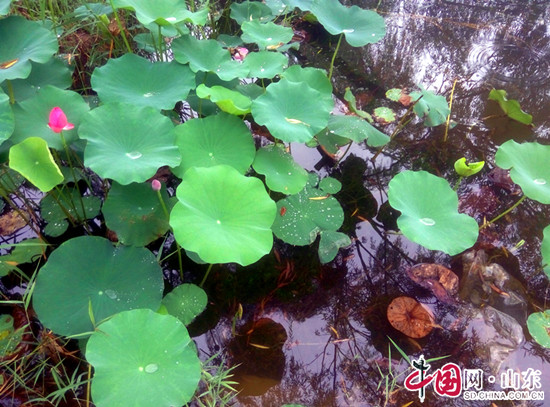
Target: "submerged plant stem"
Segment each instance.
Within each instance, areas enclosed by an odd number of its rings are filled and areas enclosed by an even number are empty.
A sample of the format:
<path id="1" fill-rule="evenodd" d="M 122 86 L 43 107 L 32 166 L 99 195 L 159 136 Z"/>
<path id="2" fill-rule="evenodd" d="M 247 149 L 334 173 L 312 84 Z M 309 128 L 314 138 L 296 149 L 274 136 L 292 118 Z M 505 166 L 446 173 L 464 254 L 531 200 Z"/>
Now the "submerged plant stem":
<path id="1" fill-rule="evenodd" d="M 211 263 L 210 263 L 204 276 L 200 284 L 198 285 L 202 288 L 212 268 L 213 264 Z"/>
<path id="2" fill-rule="evenodd" d="M 339 37 L 338 42 L 331 60 L 331 62 L 328 76 L 329 80 L 331 80 L 333 72 L 334 64 L 337 54 L 339 50 L 343 34 L 342 32 Z"/>
<path id="3" fill-rule="evenodd" d="M 513 205 L 509 208 L 488 222 L 485 223 L 479 228 L 482 229 L 493 223 L 501 218 L 513 210 L 518 206 L 526 199 L 526 195 L 524 195 Z"/>

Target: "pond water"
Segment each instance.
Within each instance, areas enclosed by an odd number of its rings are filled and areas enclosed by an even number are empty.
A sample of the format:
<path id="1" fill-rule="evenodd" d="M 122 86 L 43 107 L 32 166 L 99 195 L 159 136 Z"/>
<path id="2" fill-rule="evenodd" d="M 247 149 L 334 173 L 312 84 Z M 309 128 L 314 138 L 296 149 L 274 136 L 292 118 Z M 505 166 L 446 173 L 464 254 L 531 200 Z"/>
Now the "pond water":
<path id="1" fill-rule="evenodd" d="M 314 149 L 292 145 L 295 158 L 306 168 L 342 180 L 344 188 L 337 196 L 347 214 L 343 230 L 356 237 L 350 249 L 343 250 L 334 262 L 324 266 L 319 264 L 314 250 L 276 246 L 276 254 L 247 269 L 214 269 L 206 286 L 211 303 L 207 313 L 190 328 L 204 357 L 220 352 L 234 365 L 239 364 L 235 379 L 241 382 L 238 405 L 276 407 L 289 402 L 312 407 L 335 406 L 419 405 L 418 394 L 403 389 L 404 373 L 392 383 L 392 379 L 407 369 L 394 346 L 388 358 L 389 337 L 410 356 L 430 358 L 448 356 L 445 360 L 433 363 L 432 372 L 447 362 L 457 363 L 462 369 L 482 369 L 485 376 L 483 390 L 498 390 L 502 372 L 525 372 L 529 368 L 541 370 L 541 383 L 550 383 L 550 352 L 534 343 L 525 326 L 527 314 L 547 308 L 550 301 L 548 280 L 541 271 L 540 243 L 543 228 L 550 223 L 549 208 L 528 199 L 509 215 L 482 231 L 475 251 L 453 257 L 424 249 L 392 231 L 396 216 L 385 206 L 388 180 L 404 169 L 423 170 L 445 177 L 453 186 L 456 181 L 453 162 L 464 155 L 469 161 L 487 161 L 483 172 L 463 182 L 458 190 L 461 210 L 479 220 L 490 219 L 517 201 L 517 191 L 493 172 L 496 148 L 506 140 L 547 142 L 550 137 L 550 8 L 547 0 L 395 0 L 365 1 L 347 2 L 368 9 L 376 9 L 386 19 L 387 33 L 383 41 L 357 50 L 343 44 L 337 59 L 338 70 L 334 76 L 335 93 L 342 98 L 346 87 L 350 87 L 365 111 L 382 105 L 394 108 L 400 118 L 407 109 L 383 98 L 386 91 L 392 88 L 417 89 L 417 84 L 449 97 L 454 84 L 452 118 L 456 123 L 443 142 L 445 126 L 426 128 L 418 121 L 409 122 L 380 153 L 361 144 L 352 148 L 338 165 Z M 414 297 L 430 309 L 438 325 L 426 338 L 413 340 L 396 331 L 387 323 L 386 307 L 393 298 L 403 295 Z M 458 302 L 444 301 L 411 280 L 406 271 L 417 263 L 439 263 L 452 269 L 461 278 Z M 504 89 L 533 117 L 534 129 L 502 117 L 497 104 L 487 100 L 490 89 Z M 328 68 L 335 40 L 312 33 L 312 40 L 301 45 L 299 58 Z M 471 279 L 477 273 L 482 274 L 499 263 L 517 300 Z M 461 405 L 491 406 L 491 401 L 474 402 L 437 396 L 429 385 L 424 405 Z M 550 405 L 550 393 L 546 392 L 547 401 L 531 401 L 524 405 Z M 388 135 L 395 131 L 395 123 L 378 127 Z M 239 306 L 244 307 L 242 319 L 237 318 Z M 487 380 L 492 374 L 497 379 L 492 385 Z"/>

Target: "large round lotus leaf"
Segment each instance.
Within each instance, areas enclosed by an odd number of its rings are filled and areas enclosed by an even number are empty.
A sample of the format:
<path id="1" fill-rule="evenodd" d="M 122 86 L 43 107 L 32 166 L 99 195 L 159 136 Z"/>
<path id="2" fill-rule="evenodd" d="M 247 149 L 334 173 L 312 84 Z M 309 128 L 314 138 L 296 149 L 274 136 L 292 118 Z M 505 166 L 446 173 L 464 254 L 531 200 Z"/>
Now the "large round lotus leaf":
<path id="1" fill-rule="evenodd" d="M 388 197 L 391 207 L 403 212 L 396 222 L 404 235 L 412 241 L 432 250 L 439 250 L 451 255 L 457 254 L 473 246 L 478 238 L 478 226 L 476 221 L 468 215 L 458 213 L 458 198 L 456 192 L 452 190 L 446 180 L 424 171 L 405 171 L 393 177 L 389 184 Z"/>
<path id="2" fill-rule="evenodd" d="M 85 165 L 90 168 L 103 178 L 111 178 L 124 185 L 134 182 L 142 182 L 152 177 L 161 166 L 177 166 L 181 162 L 178 148 L 174 145 L 175 139 L 174 127 L 170 119 L 151 107 L 138 107 L 133 105 L 118 103 L 111 103 L 99 107 L 91 111 L 84 119 L 79 129 L 79 137 L 88 140 L 84 156 Z"/>
<path id="3" fill-rule="evenodd" d="M 347 7 L 343 5 L 337 0 L 314 0 L 311 7 L 311 11 L 328 32 L 334 35 L 344 33 L 347 42 L 352 46 L 358 47 L 377 42 L 385 36 L 385 24 L 384 20 L 380 15 L 373 11 L 362 9 L 356 6 Z"/>
<path id="4" fill-rule="evenodd" d="M 162 303 L 166 308 L 168 313 L 178 318 L 185 325 L 190 324 L 196 316 L 203 312 L 207 305 L 208 301 L 206 292 L 199 286 L 192 284 L 181 284 L 175 288 L 163 298 Z"/>
<path id="5" fill-rule="evenodd" d="M 265 176 L 267 186 L 272 190 L 289 195 L 297 193 L 303 189 L 308 179 L 308 173 L 299 165 L 293 160 L 292 156 L 285 151 L 280 146 L 273 145 L 259 149 L 254 160 L 253 167 L 256 172 Z"/>
<path id="6" fill-rule="evenodd" d="M 48 85 L 51 85 L 61 89 L 65 89 L 70 87 L 72 83 L 72 72 L 62 59 L 58 58 L 51 58 L 45 63 L 39 63 L 31 62 L 32 68 L 30 75 L 25 79 L 17 79 L 10 82 L 13 89 L 15 101 L 20 102 L 33 96 L 42 88 Z M 7 82 L 3 82 L 2 87 L 7 90 Z"/>
<path id="7" fill-rule="evenodd" d="M 550 310 L 545 310 L 547 311 L 534 313 L 529 316 L 527 320 L 527 325 L 529 332 L 532 336 L 540 345 L 550 349 Z"/>
<path id="8" fill-rule="evenodd" d="M 241 37 L 245 43 L 257 43 L 260 49 L 267 48 L 277 48 L 281 45 L 288 43 L 292 38 L 294 34 L 292 28 L 279 25 L 271 22 L 264 23 L 254 20 L 245 22 L 241 26 L 243 33 Z"/>
<path id="9" fill-rule="evenodd" d="M 550 146 L 532 142 L 519 144 L 511 139 L 500 146 L 495 156 L 495 164 L 504 169 L 510 169 L 510 176 L 515 183 L 519 185 L 526 196 L 539 202 L 545 204 L 550 204 L 550 167 L 548 164 L 550 161 Z"/>
<path id="10" fill-rule="evenodd" d="M 192 167 L 185 173 L 181 183 L 178 187 L 176 194 L 179 201 L 171 212 L 170 221 L 176 239 L 183 248 L 197 253 L 201 259 L 209 263 L 222 263 L 235 262 L 244 266 L 254 263 L 270 251 L 273 243 L 273 236 L 270 228 L 275 217 L 276 205 L 269 197 L 262 182 L 256 178 L 244 176 L 232 167 L 225 165 L 220 165 L 209 168 Z"/>
<path id="11" fill-rule="evenodd" d="M 541 245 L 541 251 L 543 263 L 543 270 L 550 280 L 550 226 L 547 226 L 543 231 L 543 239 Z"/>
<path id="12" fill-rule="evenodd" d="M 134 10 L 137 18 L 142 24 L 147 25 L 154 22 L 160 25 L 170 25 L 182 22 L 186 22 L 198 25 L 204 25 L 208 16 L 208 9 L 205 8 L 194 13 L 188 10 L 185 5 L 179 0 L 157 0 L 153 1 L 143 0 L 113 0 L 113 4 L 115 8 L 128 8 Z"/>
<path id="13" fill-rule="evenodd" d="M 9 138 L 13 132 L 15 127 L 14 116 L 9 100 L 9 98 L 0 88 L 0 144 Z"/>
<path id="14" fill-rule="evenodd" d="M 365 120 L 357 116 L 343 115 L 331 115 L 328 124 L 328 128 L 331 133 L 339 136 L 348 138 L 356 142 L 367 140 L 367 144 L 372 147 L 379 147 L 385 145 L 390 141 L 390 137 L 378 130 Z"/>
<path id="15" fill-rule="evenodd" d="M 150 183 L 134 183 L 124 186 L 114 182 L 104 203 L 102 211 L 104 215 L 106 226 L 110 229 L 115 231 L 120 242 L 126 245 L 139 246 L 145 246 L 166 233 L 169 228 L 168 220 L 163 210 L 156 191 L 152 189 Z M 166 206 L 169 200 L 166 189 L 162 189 L 161 194 Z"/>
<path id="16" fill-rule="evenodd" d="M 222 86 L 218 86 L 216 85 L 210 88 L 203 84 L 202 84 L 197 87 L 196 92 L 197 96 L 203 99 L 208 99 L 215 103 L 222 111 L 234 115 L 245 115 L 250 112 L 251 102 L 250 98 L 237 91 L 228 89 Z"/>
<path id="17" fill-rule="evenodd" d="M 242 63 L 247 66 L 250 72 L 249 72 L 248 76 L 254 78 L 272 78 L 282 72 L 288 64 L 288 58 L 284 54 L 266 51 L 262 51 L 258 52 L 253 52 L 248 54 Z"/>
<path id="18" fill-rule="evenodd" d="M 192 119 L 176 127 L 176 143 L 180 150 L 182 157 L 181 165 L 173 169 L 174 174 L 181 178 L 190 167 L 210 167 L 223 164 L 232 166 L 241 173 L 245 173 L 253 162 L 256 151 L 253 139 L 249 130 L 242 120 L 229 114 L 222 113 L 215 116 Z"/>
<path id="19" fill-rule="evenodd" d="M 20 143 L 12 146 L 9 153 L 9 164 L 10 168 L 18 172 L 43 192 L 47 192 L 63 181 L 64 178 L 51 153 L 45 140 L 37 137 L 30 137 Z"/>
<path id="20" fill-rule="evenodd" d="M 25 18 L 18 16 L 10 16 L 0 20 L 0 67 L 0 83 L 7 79 L 27 78 L 31 71 L 31 60 L 39 63 L 43 63 L 50 59 L 54 53 L 58 51 L 58 45 L 56 37 L 54 33 L 46 29 L 38 22 L 26 20 Z"/>
<path id="21" fill-rule="evenodd" d="M 299 65 L 293 65 L 284 71 L 281 75 L 281 77 L 291 82 L 305 82 L 312 88 L 320 92 L 325 98 L 330 99 L 332 98 L 332 93 L 333 87 L 325 71 L 321 69 L 310 67 L 305 68 Z"/>
<path id="22" fill-rule="evenodd" d="M 349 236 L 343 233 L 335 231 L 322 231 L 320 234 L 320 238 L 318 252 L 319 258 L 321 263 L 325 264 L 333 260 L 336 256 L 340 248 L 348 247 L 351 243 L 351 240 Z"/>
<path id="23" fill-rule="evenodd" d="M 245 1 L 241 3 L 235 3 L 231 4 L 230 11 L 231 9 L 230 17 L 236 21 L 240 25 L 245 22 L 255 20 L 262 22 L 273 20 L 274 17 L 270 8 L 266 5 L 260 2 L 254 1 Z"/>
<path id="24" fill-rule="evenodd" d="M 95 69 L 91 78 L 92 86 L 103 102 L 122 102 L 142 106 L 149 106 L 159 109 L 171 110 L 175 103 L 186 98 L 190 89 L 195 88 L 195 76 L 188 67 L 174 61 L 152 63 L 146 59 L 133 54 L 127 54 L 117 59 L 111 59 L 103 66 Z"/>
<path id="25" fill-rule="evenodd" d="M 191 399 L 197 387 L 201 373 L 201 364 L 187 330 L 178 319 L 170 315 L 161 315 L 149 310 L 138 309 L 119 313 L 109 320 L 100 325 L 99 330 L 91 336 L 86 346 L 86 359 L 94 368 L 94 376 L 92 381 L 91 392 L 94 405 L 98 407 L 129 406 L 136 407 L 167 407 L 182 406 Z"/>
<path id="26" fill-rule="evenodd" d="M 286 142 L 306 142 L 312 139 L 314 135 L 326 127 L 330 113 L 334 105 L 333 101 L 323 97 L 321 93 L 304 83 L 292 82 L 282 80 L 268 86 L 265 94 L 254 100 L 252 104 L 252 113 L 257 123 L 266 126 L 274 137 Z"/>
<path id="27" fill-rule="evenodd" d="M 51 253 L 46 263 L 39 271 L 33 296 L 33 306 L 41 322 L 48 328 L 60 335 L 74 335 L 93 331 L 95 327 L 91 320 L 92 313 L 96 324 L 112 315 L 125 310 L 140 308 L 158 309 L 161 302 L 163 287 L 162 271 L 153 254 L 145 248 L 119 246 L 115 248 L 110 241 L 104 238 L 92 236 L 84 236 L 68 240 Z"/>
<path id="28" fill-rule="evenodd" d="M 231 59 L 230 53 L 226 50 L 215 40 L 199 40 L 187 34 L 176 39 L 172 43 L 172 48 L 175 60 L 183 64 L 188 63 L 191 69 L 195 72 L 199 71 L 216 73 L 222 80 L 228 81 L 237 78 L 247 77 L 248 73 L 248 69 L 245 65 Z"/>
<path id="29" fill-rule="evenodd" d="M 287 243 L 299 246 L 307 245 L 314 242 L 319 232 L 324 231 L 335 231 L 342 225 L 344 218 L 343 210 L 338 201 L 334 197 L 326 195 L 324 191 L 314 187 L 318 179 L 312 180 L 310 176 L 310 179 L 303 190 L 297 194 L 289 196 L 277 202 L 277 213 L 275 221 L 272 228 L 275 235 Z"/>
<path id="30" fill-rule="evenodd" d="M 89 110 L 89 106 L 78 93 L 67 90 L 62 90 L 56 87 L 48 85 L 37 92 L 36 95 L 20 103 L 13 106 L 16 126 L 13 134 L 10 140 L 16 143 L 20 142 L 29 137 L 39 137 L 43 139 L 47 142 L 49 147 L 58 150 L 64 149 L 60 135 L 51 130 L 48 125 L 50 112 L 55 107 L 60 107 L 66 115 L 69 122 L 74 124 L 75 129 L 71 130 L 64 130 L 63 135 L 68 145 L 77 139 L 76 129 L 79 125 L 83 117 Z"/>

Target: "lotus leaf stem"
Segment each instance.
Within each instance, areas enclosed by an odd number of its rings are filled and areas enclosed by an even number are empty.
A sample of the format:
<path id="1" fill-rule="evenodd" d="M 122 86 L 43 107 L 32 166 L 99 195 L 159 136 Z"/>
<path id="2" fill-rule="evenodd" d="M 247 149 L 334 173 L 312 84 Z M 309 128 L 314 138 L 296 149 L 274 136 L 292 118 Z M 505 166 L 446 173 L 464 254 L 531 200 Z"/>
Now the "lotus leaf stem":
<path id="1" fill-rule="evenodd" d="M 457 191 L 459 186 L 461 182 L 464 177 L 463 176 L 459 176 L 459 178 L 456 183 L 453 189 L 456 192 Z"/>
<path id="2" fill-rule="evenodd" d="M 83 202 L 78 183 L 71 158 L 71 154 L 62 131 L 61 130 L 60 135 L 65 152 L 67 156 L 67 160 L 69 164 L 70 170 L 77 190 L 82 212 L 84 219 L 82 219 L 82 223 L 84 224 L 87 218 L 86 213 L 85 206 Z M 75 213 L 78 215 L 78 212 Z M 75 210 L 76 212 L 76 207 Z"/>
<path id="3" fill-rule="evenodd" d="M 526 196 L 527 195 L 524 195 L 513 205 L 509 208 L 488 222 L 487 222 L 480 226 L 480 229 L 482 229 L 493 223 L 501 218 L 513 210 L 518 206 L 525 200 Z"/>
<path id="4" fill-rule="evenodd" d="M 129 53 L 133 53 L 126 36 L 124 28 L 121 23 L 117 12 L 112 0 L 109 0 L 111 7 L 114 11 L 114 15 L 119 29 L 124 42 L 126 46 Z"/>
<path id="5" fill-rule="evenodd" d="M 336 57 L 337 54 L 339 50 L 343 34 L 342 32 L 339 37 L 338 42 L 331 60 L 331 62 L 328 76 L 329 80 L 331 80 L 333 72 L 334 64 Z"/>
<path id="6" fill-rule="evenodd" d="M 450 121 L 454 93 L 456 84 L 458 80 L 459 79 L 455 79 L 453 83 L 451 92 L 450 96 L 449 107 L 449 113 L 447 117 L 445 130 L 444 137 L 443 141 L 446 142 L 447 140 L 448 132 Z"/>
<path id="7" fill-rule="evenodd" d="M 200 287 L 202 288 L 212 268 L 213 264 L 211 263 L 210 263 L 204 276 L 199 286 Z"/>
<path id="8" fill-rule="evenodd" d="M 15 100 L 13 86 L 10 80 L 6 80 L 8 94 L 9 98 L 9 102 L 11 105 L 15 104 Z"/>

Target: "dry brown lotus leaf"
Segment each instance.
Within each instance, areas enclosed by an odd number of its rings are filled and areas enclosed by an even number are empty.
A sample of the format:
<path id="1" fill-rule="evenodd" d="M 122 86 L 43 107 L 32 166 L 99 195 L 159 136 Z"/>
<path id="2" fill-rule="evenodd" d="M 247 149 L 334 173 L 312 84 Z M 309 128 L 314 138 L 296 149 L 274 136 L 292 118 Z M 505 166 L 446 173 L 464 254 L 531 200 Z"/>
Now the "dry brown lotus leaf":
<path id="1" fill-rule="evenodd" d="M 26 221 L 15 211 L 10 211 L 0 217 L 0 236 L 8 236 L 14 233 L 18 230 L 26 226 Z"/>
<path id="2" fill-rule="evenodd" d="M 417 301 L 410 297 L 402 296 L 394 299 L 387 308 L 387 317 L 390 323 L 393 327 L 411 338 L 422 338 L 430 333 L 434 325 L 433 319 L 430 313 Z"/>
<path id="3" fill-rule="evenodd" d="M 453 302 L 453 297 L 457 294 L 459 286 L 459 279 L 456 274 L 447 268 L 439 264 L 420 263 L 407 270 L 408 276 L 416 283 L 431 290 L 436 297 L 441 301 L 447 303 Z"/>

